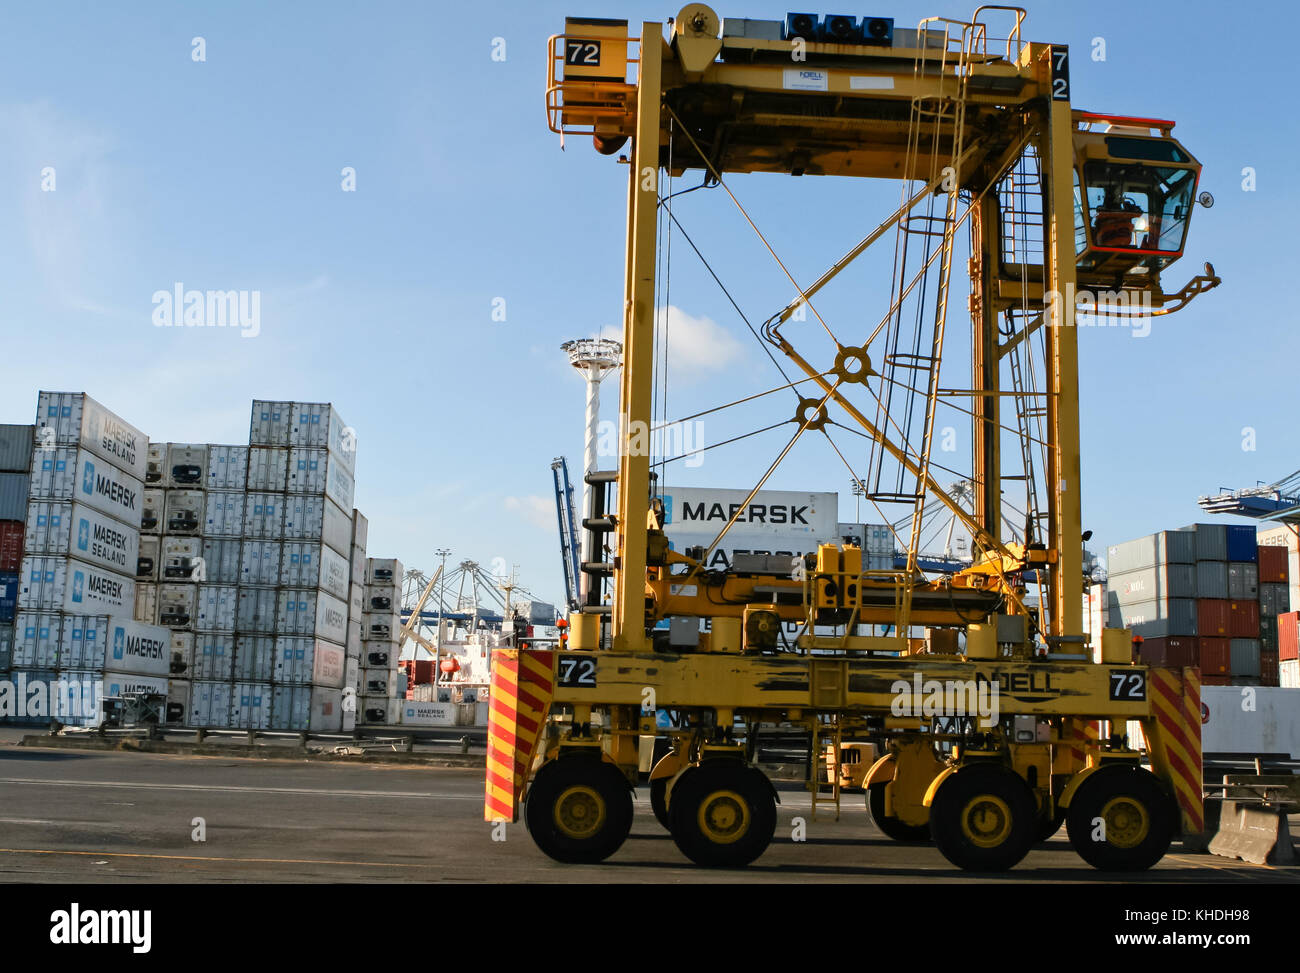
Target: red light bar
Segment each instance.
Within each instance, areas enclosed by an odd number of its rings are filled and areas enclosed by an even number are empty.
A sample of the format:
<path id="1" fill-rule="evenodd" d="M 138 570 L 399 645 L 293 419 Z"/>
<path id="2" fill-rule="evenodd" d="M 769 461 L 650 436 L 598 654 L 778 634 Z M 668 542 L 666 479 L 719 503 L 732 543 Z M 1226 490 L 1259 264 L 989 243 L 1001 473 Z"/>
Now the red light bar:
<path id="1" fill-rule="evenodd" d="M 1138 125 L 1155 128 L 1172 129 L 1176 123 L 1172 120 L 1136 117 L 1087 112 L 1079 112 L 1079 119 L 1083 121 L 1097 121 L 1118 124 Z"/>

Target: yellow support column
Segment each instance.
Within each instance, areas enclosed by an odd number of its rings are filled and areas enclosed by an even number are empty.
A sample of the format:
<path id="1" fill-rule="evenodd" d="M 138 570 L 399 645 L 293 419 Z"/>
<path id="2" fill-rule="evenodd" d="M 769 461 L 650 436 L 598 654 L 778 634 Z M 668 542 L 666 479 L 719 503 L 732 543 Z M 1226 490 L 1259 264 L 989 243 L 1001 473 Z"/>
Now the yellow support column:
<path id="1" fill-rule="evenodd" d="M 659 23 L 647 22 L 642 26 L 637 98 L 637 120 L 629 178 L 629 225 L 624 320 L 624 362 L 620 408 L 621 453 L 618 484 L 618 552 L 613 573 L 612 646 L 615 651 L 637 651 L 646 648 L 644 594 L 646 575 L 647 518 L 649 489 L 649 432 L 651 423 L 655 312 L 655 252 L 657 225 L 662 66 L 667 50 Z"/>
<path id="2" fill-rule="evenodd" d="M 1049 98 L 1045 139 L 1045 204 L 1049 213 L 1047 248 L 1047 292 L 1058 297 L 1047 305 L 1048 438 L 1050 447 L 1048 492 L 1051 499 L 1051 546 L 1058 551 L 1058 561 L 1050 568 L 1052 617 L 1048 635 L 1082 635 L 1082 566 L 1078 359 L 1075 307 L 1076 256 L 1074 241 L 1073 184 L 1073 128 L 1066 72 L 1063 97 Z M 1055 82 L 1068 67 L 1068 53 L 1063 46 L 1044 46 L 1035 50 L 1045 89 L 1062 91 Z"/>

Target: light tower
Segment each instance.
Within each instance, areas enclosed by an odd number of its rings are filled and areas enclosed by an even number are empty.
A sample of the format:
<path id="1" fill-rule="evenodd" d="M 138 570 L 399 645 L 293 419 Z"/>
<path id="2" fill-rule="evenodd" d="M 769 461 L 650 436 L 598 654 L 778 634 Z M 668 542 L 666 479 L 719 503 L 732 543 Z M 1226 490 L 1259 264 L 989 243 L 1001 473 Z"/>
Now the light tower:
<path id="1" fill-rule="evenodd" d="M 607 375 L 622 363 L 622 344 L 612 339 L 602 338 L 583 338 L 565 342 L 560 348 L 568 354 L 571 365 L 583 374 L 587 384 L 586 405 L 586 427 L 583 466 L 582 504 L 579 515 L 579 523 L 588 516 L 590 508 L 590 486 L 586 481 L 586 474 L 598 470 L 597 443 L 598 439 L 600 384 Z M 585 600 L 590 578 L 584 573 L 580 575 L 581 593 Z"/>

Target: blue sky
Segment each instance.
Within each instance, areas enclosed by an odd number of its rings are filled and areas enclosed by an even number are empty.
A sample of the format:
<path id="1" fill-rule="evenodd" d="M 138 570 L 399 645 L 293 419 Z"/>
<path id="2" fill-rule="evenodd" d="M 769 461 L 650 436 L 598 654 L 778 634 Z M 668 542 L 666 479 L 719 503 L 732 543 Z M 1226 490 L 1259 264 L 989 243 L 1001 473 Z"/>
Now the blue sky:
<path id="1" fill-rule="evenodd" d="M 581 458 L 583 389 L 557 345 L 618 324 L 622 295 L 625 169 L 572 138 L 565 152 L 544 123 L 542 77 L 546 38 L 571 14 L 665 20 L 677 5 L 551 2 L 477 3 L 467 16 L 449 4 L 11 4 L 0 32 L 0 278 L 5 380 L 0 387 L 0 421 L 31 421 L 37 389 L 86 390 L 157 440 L 246 442 L 251 398 L 331 400 L 359 433 L 357 504 L 371 519 L 370 552 L 430 569 L 438 546 L 489 565 L 519 565 L 520 581 L 548 600 L 561 596 L 549 464 L 555 455 Z M 1222 5 L 1049 4 L 1031 10 L 1025 36 L 1073 47 L 1075 107 L 1178 119 L 1177 136 L 1206 165 L 1200 186 L 1215 193 L 1216 207 L 1196 212 L 1186 257 L 1165 275 L 1174 289 L 1211 259 L 1225 284 L 1136 340 L 1123 329 L 1081 330 L 1084 513 L 1098 546 L 1198 519 L 1197 494 L 1284 476 L 1297 466 L 1295 336 L 1287 284 L 1296 270 L 1289 230 L 1296 224 L 1295 126 L 1278 122 L 1278 96 L 1292 87 L 1286 60 L 1259 57 L 1257 28 L 1223 29 Z M 674 243 L 668 415 L 678 416 L 779 383 L 775 370 L 678 237 Z M 802 281 L 817 275 L 889 211 L 898 186 L 752 176 L 731 183 Z M 791 290 L 720 193 L 683 196 L 676 212 L 756 323 L 787 303 Z M 188 288 L 261 291 L 261 333 L 250 340 L 232 329 L 155 329 L 150 296 L 180 282 Z M 772 432 L 667 479 L 696 485 L 747 487 L 784 441 Z M 847 473 L 832 454 L 800 444 L 771 487 L 839 491 L 845 519 L 853 512 Z M 786 400 L 707 422 L 707 442 L 782 419 Z M 854 294 L 827 298 L 826 310 L 840 315 L 888 299 L 888 280 L 862 272 Z M 930 14 L 966 15 L 966 6 L 900 3 L 879 10 L 909 25 Z M 720 14 L 779 19 L 786 7 L 754 0 Z M 343 166 L 356 168 L 356 192 L 340 191 Z M 1088 60 L 1094 36 L 1106 39 L 1106 61 Z M 56 191 L 41 192 L 43 167 L 55 167 Z M 1244 166 L 1257 170 L 1257 191 L 1241 190 Z M 205 39 L 206 62 L 191 60 L 193 37 Z M 506 39 L 506 61 L 491 59 L 494 37 Z M 1242 451 L 1243 426 L 1255 429 L 1255 451 Z M 493 299 L 505 298 L 506 321 L 492 321 Z M 1234 24 L 1266 23 L 1264 7 Z M 969 422 L 951 416 L 964 448 Z"/>

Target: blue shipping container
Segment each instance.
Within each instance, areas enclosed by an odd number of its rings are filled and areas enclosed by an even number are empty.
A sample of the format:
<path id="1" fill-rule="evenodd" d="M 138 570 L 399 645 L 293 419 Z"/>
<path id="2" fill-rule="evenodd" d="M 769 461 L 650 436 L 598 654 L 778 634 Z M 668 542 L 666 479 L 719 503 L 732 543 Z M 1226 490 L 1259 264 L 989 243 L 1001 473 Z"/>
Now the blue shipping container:
<path id="1" fill-rule="evenodd" d="M 1250 525 L 1227 525 L 1227 560 L 1237 562 L 1254 562 L 1258 561 L 1257 540 L 1257 532 L 1255 527 Z"/>
<path id="2" fill-rule="evenodd" d="M 17 573 L 0 573 L 0 622 L 10 622 L 14 621 L 19 578 Z"/>

